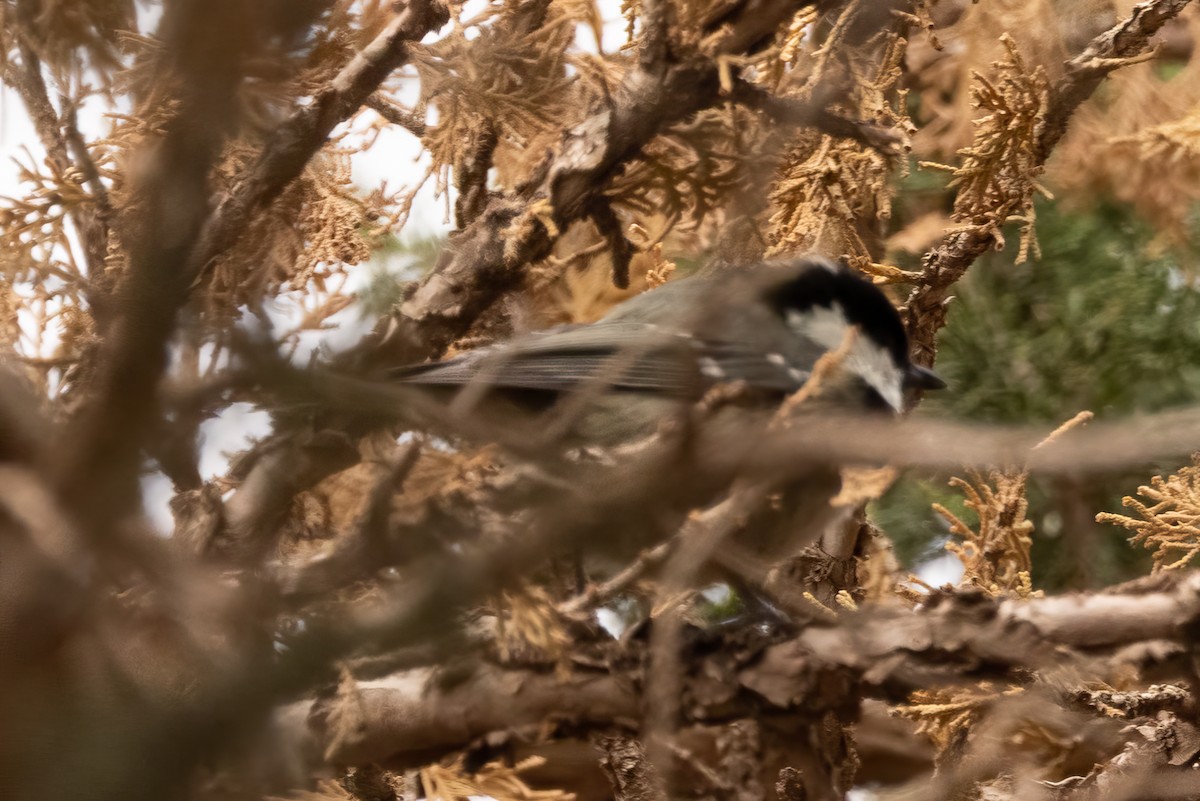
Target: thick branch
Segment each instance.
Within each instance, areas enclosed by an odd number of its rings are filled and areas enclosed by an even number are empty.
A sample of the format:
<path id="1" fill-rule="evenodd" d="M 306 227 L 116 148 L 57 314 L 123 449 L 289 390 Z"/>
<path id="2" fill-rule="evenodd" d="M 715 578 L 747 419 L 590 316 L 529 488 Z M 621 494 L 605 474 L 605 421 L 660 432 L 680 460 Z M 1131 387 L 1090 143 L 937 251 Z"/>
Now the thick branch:
<path id="1" fill-rule="evenodd" d="M 1128 647 L 1156 642 L 1159 658 L 1177 655 L 1165 643 L 1187 646 L 1192 628 L 1200 619 L 1200 575 L 1181 573 L 1104 593 L 1071 595 L 1026 601 L 989 599 L 973 595 L 941 597 L 915 610 L 877 607 L 844 616 L 833 626 L 811 626 L 796 637 L 748 651 L 744 642 L 706 645 L 691 655 L 684 691 L 688 719 L 703 723 L 780 713 L 808 719 L 842 702 L 842 694 L 829 692 L 832 686 L 850 687 L 844 698 L 875 697 L 893 701 L 905 701 L 912 690 L 1004 675 L 1017 682 L 1030 670 L 1082 665 L 1094 676 L 1129 668 L 1152 651 Z M 336 700 L 316 703 L 308 717 L 307 733 L 318 738 L 317 752 L 325 752 L 333 735 L 341 737 L 327 759 L 352 764 L 382 761 L 411 767 L 463 748 L 490 733 L 556 720 L 588 728 L 628 727 L 645 706 L 636 674 L 617 667 L 608 672 L 577 671 L 557 676 L 544 671 L 480 664 L 465 681 L 437 684 L 427 671 L 411 671 L 358 685 L 356 735 L 348 740 L 325 723 Z"/>

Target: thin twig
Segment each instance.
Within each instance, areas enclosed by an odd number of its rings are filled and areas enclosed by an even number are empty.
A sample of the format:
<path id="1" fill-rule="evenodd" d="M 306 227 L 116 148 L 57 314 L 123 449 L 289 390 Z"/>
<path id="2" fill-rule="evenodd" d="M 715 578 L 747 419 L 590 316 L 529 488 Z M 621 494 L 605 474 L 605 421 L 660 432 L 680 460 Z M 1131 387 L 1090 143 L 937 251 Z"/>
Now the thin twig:
<path id="1" fill-rule="evenodd" d="M 395 105 L 382 96 L 380 92 L 375 92 L 368 97 L 364 104 L 376 112 L 388 122 L 403 128 L 419 138 L 425 137 L 429 130 L 425 121 L 412 112 Z"/>
<path id="2" fill-rule="evenodd" d="M 675 540 L 671 540 L 640 552 L 636 559 L 619 572 L 604 582 L 590 585 L 585 591 L 571 598 L 559 605 L 559 612 L 565 616 L 574 617 L 585 611 L 596 607 L 621 594 L 649 572 L 663 562 L 670 553 Z"/>

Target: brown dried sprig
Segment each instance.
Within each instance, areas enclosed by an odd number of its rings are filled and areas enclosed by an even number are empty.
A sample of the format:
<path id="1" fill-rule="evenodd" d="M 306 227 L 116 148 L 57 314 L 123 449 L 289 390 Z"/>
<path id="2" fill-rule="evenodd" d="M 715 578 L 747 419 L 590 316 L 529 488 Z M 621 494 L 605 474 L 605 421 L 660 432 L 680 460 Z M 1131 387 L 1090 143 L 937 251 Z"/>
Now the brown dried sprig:
<path id="1" fill-rule="evenodd" d="M 936 503 L 931 507 L 949 523 L 951 533 L 962 538 L 962 542 L 948 542 L 944 548 L 959 558 L 964 568 L 963 583 L 979 588 L 992 597 L 1011 594 L 1019 598 L 1039 597 L 1041 593 L 1032 590 L 1030 554 L 1034 525 L 1026 516 L 1028 508 L 1027 487 L 1028 469 L 989 470 L 986 474 L 976 470 L 969 471 L 969 481 L 956 476 L 950 479 L 950 486 L 960 488 L 966 497 L 965 504 L 978 518 L 978 529 L 973 529 L 941 504 Z M 1035 449 L 1053 442 L 1068 431 L 1089 421 L 1093 416 L 1091 412 L 1081 412 L 1058 428 L 1037 445 Z"/>
<path id="2" fill-rule="evenodd" d="M 351 157 L 356 150 L 333 143 L 324 148 L 270 206 L 251 219 L 246 236 L 219 258 L 206 276 L 204 296 L 209 313 L 217 320 L 229 317 L 245 304 L 254 309 L 263 298 L 284 289 L 323 292 L 330 278 L 344 273 L 346 267 L 368 261 L 375 245 L 388 228 L 396 206 L 394 197 L 377 194 L 364 196 L 354 190 L 351 172 Z M 233 144 L 218 171 L 217 181 L 229 186 L 244 174 L 247 164 L 258 151 L 247 143 Z"/>
<path id="3" fill-rule="evenodd" d="M 912 78 L 913 92 L 919 99 L 918 123 L 921 127 L 914 137 L 914 149 L 924 158 L 948 158 L 973 140 L 973 77 L 1007 55 L 1002 36 L 1006 31 L 1015 38 L 1028 64 L 1043 66 L 1052 82 L 1062 72 L 1064 60 L 1080 48 L 1079 37 L 1090 38 L 1116 22 L 1101 0 L 1072 5 L 1087 7 L 1086 13 L 1064 15 L 1057 0 L 996 0 L 986 3 L 916 4 L 913 10 L 926 34 L 915 38 L 909 52 L 908 73 Z M 930 11 L 935 18 L 958 17 L 951 25 L 942 24 L 933 34 Z"/>
<path id="4" fill-rule="evenodd" d="M 1170 476 L 1153 476 L 1149 486 L 1139 486 L 1137 492 L 1146 502 L 1130 496 L 1123 497 L 1122 504 L 1136 512 L 1142 519 L 1104 511 L 1096 516 L 1097 522 L 1110 523 L 1126 528 L 1134 534 L 1129 540 L 1131 545 L 1141 544 L 1146 549 L 1153 549 L 1153 572 L 1187 567 L 1200 551 L 1200 453 L 1193 456 L 1193 465 L 1182 468 Z"/>
<path id="5" fill-rule="evenodd" d="M 1171 78 L 1165 80 L 1160 62 L 1133 64 L 1112 74 L 1107 91 L 1081 106 L 1047 170 L 1059 196 L 1069 202 L 1091 203 L 1097 194 L 1108 195 L 1132 205 L 1159 234 L 1163 243 L 1184 248 L 1193 247 L 1189 225 L 1195 197 L 1200 193 L 1200 61 L 1192 58 Z M 1178 17 L 1176 35 L 1194 43 L 1200 35 L 1200 15 L 1193 10 Z"/>
<path id="6" fill-rule="evenodd" d="M 663 241 L 654 241 L 646 252 L 650 263 L 646 272 L 646 283 L 648 288 L 655 288 L 666 283 L 677 269 L 677 265 L 663 255 Z M 631 231 L 644 233 L 639 226 L 631 227 Z"/>
<path id="7" fill-rule="evenodd" d="M 1196 104 L 1183 118 L 1146 128 L 1131 136 L 1116 137 L 1111 140 L 1113 154 L 1127 170 L 1132 182 L 1116 188 L 1120 196 L 1131 200 L 1147 220 L 1157 227 L 1167 241 L 1186 247 L 1193 247 L 1190 225 L 1194 199 L 1200 191 L 1200 104 Z"/>
<path id="8" fill-rule="evenodd" d="M 755 68 L 758 83 L 778 92 L 788 78 L 792 77 L 794 70 L 803 69 L 804 61 L 811 56 L 811 48 L 810 44 L 812 27 L 819 17 L 820 13 L 816 7 L 806 7 L 799 9 L 786 28 L 781 29 L 773 46 L 760 53 Z"/>
<path id="9" fill-rule="evenodd" d="M 881 253 L 879 238 L 882 222 L 889 218 L 894 182 L 890 180 L 898 162 L 891 156 L 856 141 L 805 130 L 784 157 L 770 197 L 773 212 L 770 223 L 770 253 L 813 252 L 843 254 L 854 267 L 868 272 Z M 861 46 L 836 48 L 829 40 L 817 54 L 800 96 L 808 97 L 825 71 L 825 60 L 837 52 L 845 72 L 851 77 L 852 95 L 846 102 L 848 116 L 906 135 L 914 129 L 904 110 L 903 92 L 898 88 L 907 40 L 897 32 L 885 31 Z M 849 5 L 843 16 L 850 14 L 856 4 Z"/>
<path id="10" fill-rule="evenodd" d="M 534 756 L 510 766 L 497 762 L 488 763 L 475 773 L 466 773 L 462 756 L 447 765 L 434 764 L 420 770 L 420 780 L 425 797 L 445 801 L 464 801 L 471 797 L 490 797 L 500 801 L 574 801 L 575 795 L 558 790 L 534 790 L 520 778 L 520 774 L 545 764 L 545 758 Z"/>
<path id="11" fill-rule="evenodd" d="M 777 209 L 770 220 L 772 244 L 767 252 L 771 255 L 792 252 L 818 252 L 848 254 L 858 263 L 871 262 L 868 244 L 863 238 L 857 223 L 866 210 L 887 207 L 879 202 L 887 197 L 887 185 L 879 156 L 851 142 L 809 134 L 786 155 L 780 177 L 771 192 L 771 202 Z"/>
<path id="12" fill-rule="evenodd" d="M 1021 687 L 1010 687 L 1003 690 L 991 681 L 985 681 L 977 684 L 958 687 L 915 691 L 910 695 L 910 704 L 895 706 L 891 714 L 911 720 L 917 725 L 918 732 L 928 737 L 934 745 L 939 756 L 943 756 L 954 746 L 964 741 L 971 729 L 994 703 L 1004 697 L 1010 697 L 1023 692 Z"/>
<path id="13" fill-rule="evenodd" d="M 15 281 L 39 280 L 53 275 L 74 287 L 82 280 L 82 273 L 74 258 L 75 250 L 67 234 L 67 222 L 72 211 L 79 210 L 94 211 L 94 199 L 84 186 L 84 177 L 76 168 L 47 159 L 39 165 L 26 153 L 26 159 L 18 160 L 18 179 L 24 188 L 20 197 L 0 197 L 0 271 Z"/>
<path id="14" fill-rule="evenodd" d="M 864 603 L 882 603 L 893 602 L 900 598 L 907 599 L 906 594 L 902 592 L 899 582 L 902 577 L 901 566 L 891 539 L 884 533 L 868 522 L 867 529 L 862 555 L 858 559 L 856 571 L 859 587 Z"/>
<path id="15" fill-rule="evenodd" d="M 1186 116 L 1178 120 L 1150 127 L 1133 136 L 1119 137 L 1112 140 L 1114 144 L 1134 144 L 1138 146 L 1142 158 L 1158 160 L 1175 168 L 1182 166 L 1193 166 L 1200 161 L 1200 106 L 1192 108 Z"/>
<path id="16" fill-rule="evenodd" d="M 620 206 L 642 220 L 664 217 L 675 223 L 666 227 L 680 231 L 693 230 L 722 205 L 748 176 L 747 166 L 767 147 L 765 140 L 767 133 L 760 124 L 760 118 L 745 108 L 732 106 L 706 110 L 657 137 L 644 148 L 640 158 L 630 164 L 613 181 L 606 193 Z"/>
<path id="17" fill-rule="evenodd" d="M 986 114 L 975 121 L 976 129 L 972 145 L 959 151 L 962 160 L 958 168 L 922 161 L 921 166 L 952 172 L 951 187 L 958 188 L 952 218 L 959 226 L 948 233 L 972 230 L 985 232 L 995 238 L 997 250 L 1003 247 L 1002 226 L 1009 221 L 1021 222 L 1021 237 L 1017 263 L 1025 261 L 1031 253 L 1037 258 L 1039 252 L 1034 230 L 1034 194 L 1045 191 L 1036 183 L 1043 170 L 1037 151 L 1040 132 L 1047 112 L 1049 86 L 1045 71 L 1040 65 L 1031 69 L 1008 33 L 1000 37 L 1007 50 L 1007 58 L 992 65 L 995 73 L 990 77 L 976 72 L 972 104 Z"/>
<path id="18" fill-rule="evenodd" d="M 498 163 L 516 160 L 536 140 L 542 140 L 574 120 L 567 117 L 577 112 L 572 93 L 573 80 L 567 75 L 567 51 L 574 38 L 575 20 L 553 3 L 542 12 L 542 20 L 531 16 L 534 4 L 522 13 L 520 4 L 511 3 L 488 25 L 458 22 L 454 31 L 433 45 L 412 47 L 412 59 L 421 83 L 421 96 L 417 109 L 420 117 L 428 105 L 437 110 L 437 124 L 422 137 L 443 192 L 450 186 L 450 173 L 469 169 L 480 141 L 497 138 L 500 147 L 513 152 L 496 154 Z M 467 29 L 474 24 L 479 35 L 468 40 Z M 520 172 L 511 170 L 511 178 Z"/>
<path id="19" fill-rule="evenodd" d="M 774 415 L 770 423 L 772 428 L 784 429 L 792 425 L 794 413 L 805 404 L 820 396 L 827 383 L 853 351 L 860 338 L 860 330 L 856 327 L 849 327 L 846 331 L 838 347 L 821 355 L 814 365 L 809 377 L 801 387 L 786 398 Z"/>
<path id="20" fill-rule="evenodd" d="M 951 534 L 962 538 L 962 542 L 947 542 L 945 549 L 959 558 L 964 568 L 963 582 L 982 589 L 991 596 L 1014 593 L 1020 597 L 1028 597 L 1031 590 L 1031 552 L 1033 525 L 1025 516 L 1028 502 L 1025 493 L 1027 472 L 992 470 L 985 475 L 972 469 L 969 481 L 956 476 L 950 479 L 950 486 L 961 489 L 966 497 L 965 506 L 976 514 L 979 523 L 977 532 L 938 502 L 932 508 L 949 523 Z"/>
<path id="21" fill-rule="evenodd" d="M 136 24 L 135 3 L 131 0 L 48 0 L 40 3 L 16 4 L 16 11 L 0 10 L 0 26 L 12 31 L 19 28 L 19 33 L 42 60 L 60 71 L 75 67 L 77 51 L 86 53 L 87 61 L 101 80 L 106 80 L 115 66 L 119 65 L 120 32 L 134 28 Z M 0 44 L 7 44 L 6 37 L 0 34 Z"/>
<path id="22" fill-rule="evenodd" d="M 572 641 L 553 600 L 544 587 L 527 584 L 518 589 L 503 593 L 498 610 L 496 640 L 500 658 L 507 662 L 513 661 L 547 663 L 559 663 L 568 652 Z"/>

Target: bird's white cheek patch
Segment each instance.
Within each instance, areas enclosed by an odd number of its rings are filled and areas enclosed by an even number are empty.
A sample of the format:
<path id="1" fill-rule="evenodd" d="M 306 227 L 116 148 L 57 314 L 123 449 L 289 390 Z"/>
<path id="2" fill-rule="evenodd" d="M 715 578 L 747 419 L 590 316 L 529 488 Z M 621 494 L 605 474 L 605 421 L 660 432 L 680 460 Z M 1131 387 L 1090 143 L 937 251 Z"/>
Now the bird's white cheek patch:
<path id="1" fill-rule="evenodd" d="M 903 373 L 893 360 L 889 352 L 867 337 L 859 335 L 855 340 L 851 350 L 844 362 L 845 369 L 857 375 L 872 388 L 898 413 L 903 408 Z M 834 350 L 841 345 L 851 325 L 847 319 L 841 306 L 835 302 L 831 307 L 814 306 L 804 311 L 791 310 L 787 314 L 787 322 L 794 330 L 827 350 Z"/>
<path id="2" fill-rule="evenodd" d="M 903 407 L 903 374 L 895 364 L 889 353 L 864 337 L 859 337 L 846 360 L 846 368 L 857 374 L 882 397 L 894 411 L 901 412 Z"/>

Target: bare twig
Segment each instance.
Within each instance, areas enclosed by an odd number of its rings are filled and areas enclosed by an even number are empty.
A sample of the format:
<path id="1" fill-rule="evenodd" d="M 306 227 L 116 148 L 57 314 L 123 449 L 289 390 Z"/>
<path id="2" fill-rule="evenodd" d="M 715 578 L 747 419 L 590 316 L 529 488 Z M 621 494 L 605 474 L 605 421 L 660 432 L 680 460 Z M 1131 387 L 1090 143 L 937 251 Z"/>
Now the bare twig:
<path id="1" fill-rule="evenodd" d="M 620 222 L 610 203 L 600 200 L 592 207 L 591 218 L 597 229 L 608 245 L 612 261 L 612 278 L 614 286 L 625 290 L 629 285 L 629 266 L 634 253 L 633 246 L 625 235 Z"/>
<path id="2" fill-rule="evenodd" d="M 903 141 L 902 137 L 892 130 L 868 121 L 856 121 L 840 116 L 829 110 L 833 97 L 827 92 L 822 92 L 809 99 L 776 96 L 761 87 L 744 80 L 737 80 L 734 84 L 733 99 L 747 106 L 760 110 L 778 124 L 791 127 L 811 127 L 831 136 L 857 141 L 886 155 L 895 155 Z"/>
<path id="3" fill-rule="evenodd" d="M 425 121 L 412 112 L 401 108 L 380 95 L 377 91 L 370 95 L 364 104 L 376 112 L 388 122 L 403 128 L 418 137 L 425 137 L 428 128 Z"/>
<path id="4" fill-rule="evenodd" d="M 455 203 L 455 220 L 458 228 L 464 228 L 480 216 L 486 207 L 489 197 L 487 184 L 494 153 L 499 141 L 498 133 L 488 124 L 477 136 L 473 148 L 469 149 L 461 162 L 455 165 L 455 187 L 458 194 Z"/>
<path id="5" fill-rule="evenodd" d="M 585 591 L 571 598 L 559 605 L 559 612 L 566 616 L 574 616 L 600 605 L 621 594 L 667 558 L 673 545 L 673 541 L 668 541 L 641 552 L 636 559 L 615 575 L 603 582 L 589 586 Z"/>

